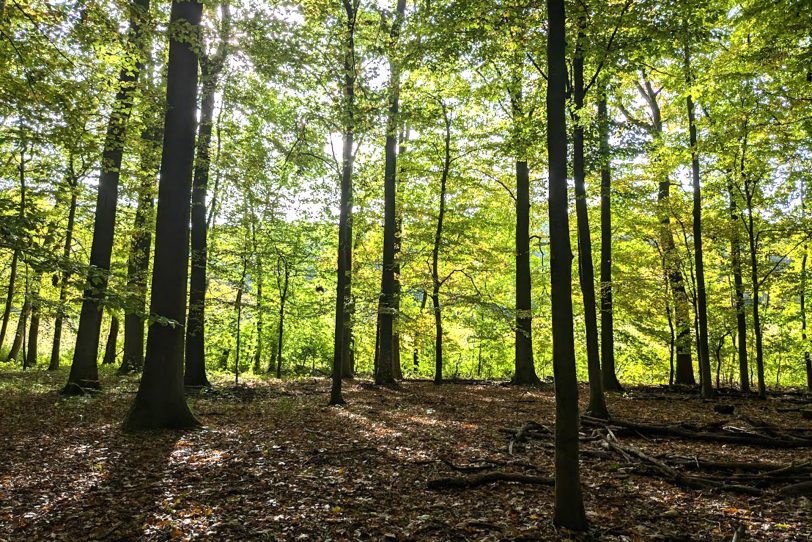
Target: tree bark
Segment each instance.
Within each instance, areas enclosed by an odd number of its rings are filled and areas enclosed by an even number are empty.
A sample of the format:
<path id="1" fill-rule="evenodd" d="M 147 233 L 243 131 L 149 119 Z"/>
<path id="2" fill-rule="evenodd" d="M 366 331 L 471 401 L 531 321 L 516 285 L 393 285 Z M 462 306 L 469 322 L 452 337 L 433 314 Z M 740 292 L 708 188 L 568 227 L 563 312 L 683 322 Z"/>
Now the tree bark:
<path id="1" fill-rule="evenodd" d="M 741 259 L 741 247 L 739 235 L 739 214 L 734 194 L 732 179 L 728 176 L 727 188 L 729 204 L 731 235 L 731 261 L 733 273 L 736 316 L 737 322 L 738 353 L 740 388 L 743 393 L 750 393 L 750 388 L 749 372 L 747 352 L 746 315 L 745 315 L 744 294 Z"/>
<path id="2" fill-rule="evenodd" d="M 689 124 L 689 132 L 693 189 L 693 235 L 697 299 L 697 314 L 699 326 L 699 362 L 701 386 L 701 397 L 710 398 L 715 395 L 711 375 L 708 333 L 707 298 L 705 285 L 701 217 L 702 213 L 701 186 L 699 159 L 697 148 L 697 135 L 695 115 L 695 108 L 691 94 L 687 95 L 686 102 Z M 687 51 L 685 60 L 689 87 L 691 83 L 691 72 L 690 57 Z"/>
<path id="3" fill-rule="evenodd" d="M 290 271 L 287 260 L 280 256 L 280 258 L 277 262 L 277 284 L 280 295 L 280 305 L 278 325 L 278 334 L 276 360 L 276 377 L 281 379 L 282 374 L 283 352 L 284 327 L 285 311 L 288 293 Z M 280 270 L 279 265 L 280 260 L 283 264 L 283 270 Z"/>
<path id="4" fill-rule="evenodd" d="M 611 184 L 611 161 L 609 145 L 609 121 L 606 91 L 604 87 L 599 98 L 598 109 L 599 144 L 601 183 L 601 255 L 600 278 L 601 287 L 600 294 L 601 326 L 601 359 L 602 379 L 604 390 L 622 392 L 623 389 L 616 375 L 614 351 L 613 293 L 612 274 L 612 225 L 611 202 L 612 197 Z"/>
<path id="5" fill-rule="evenodd" d="M 12 255 L 12 259 L 10 267 L 10 274 L 6 297 L 6 301 L 2 318 L 2 323 L 0 326 L 0 348 L 4 343 L 11 312 L 16 284 L 17 267 L 19 258 L 19 250 L 15 249 Z"/>
<path id="6" fill-rule="evenodd" d="M 381 302 L 379 306 L 380 330 L 380 356 L 375 373 L 375 383 L 379 385 L 392 385 L 395 381 L 393 374 L 394 355 L 395 285 L 395 249 L 397 224 L 396 209 L 397 187 L 396 183 L 397 167 L 397 130 L 399 117 L 400 65 L 398 46 L 398 39 L 406 5 L 406 0 L 398 0 L 395 17 L 390 30 L 390 50 L 389 57 L 390 79 L 388 93 L 389 108 L 386 123 L 384 191 L 384 220 L 381 292 Z"/>
<path id="7" fill-rule="evenodd" d="M 515 235 L 516 251 L 516 267 L 515 271 L 516 289 L 516 320 L 515 343 L 515 371 L 512 383 L 521 385 L 535 385 L 541 383 L 534 368 L 532 341 L 532 306 L 530 264 L 530 242 L 529 237 L 530 203 L 529 170 L 527 162 L 523 160 L 516 160 L 516 231 Z"/>
<path id="8" fill-rule="evenodd" d="M 235 359 L 235 366 L 234 370 L 235 380 L 235 385 L 239 385 L 240 365 L 241 343 L 241 328 L 242 310 L 243 306 L 242 301 L 245 285 L 245 280 L 247 272 L 247 260 L 244 258 L 242 272 L 239 283 L 235 302 L 236 312 L 236 336 Z"/>
<path id="9" fill-rule="evenodd" d="M 184 329 L 186 312 L 187 279 L 189 260 L 189 227 L 192 175 L 195 145 L 195 123 L 198 76 L 197 54 L 202 6 L 198 1 L 173 0 L 170 18 L 170 28 L 181 26 L 192 31 L 193 43 L 179 40 L 177 36 L 170 38 L 167 84 L 167 102 L 156 223 L 155 245 L 150 312 L 157 319 L 149 326 L 144 370 L 134 403 L 124 423 L 124 430 L 131 431 L 158 428 L 182 428 L 198 426 L 199 422 L 191 412 L 185 400 L 183 384 Z"/>
<path id="10" fill-rule="evenodd" d="M 59 287 L 59 299 L 56 318 L 54 324 L 54 331 L 51 355 L 48 370 L 53 371 L 58 369 L 60 364 L 61 342 L 63 323 L 65 317 L 67 296 L 68 283 L 70 276 L 70 259 L 72 248 L 72 243 L 77 203 L 77 184 L 75 176 L 72 175 L 70 185 L 71 197 L 69 207 L 67 223 L 62 255 L 62 270 Z"/>
<path id="11" fill-rule="evenodd" d="M 202 86 L 200 122 L 198 129 L 192 193 L 191 222 L 191 272 L 189 292 L 189 310 L 186 338 L 184 385 L 192 387 L 206 387 L 210 386 L 206 373 L 205 360 L 205 306 L 207 282 L 207 241 L 206 194 L 208 189 L 213 116 L 218 79 L 226 59 L 228 49 L 227 45 L 230 34 L 230 5 L 226 0 L 222 5 L 221 35 L 217 51 L 212 58 L 202 55 L 200 59 L 201 82 Z"/>
<path id="12" fill-rule="evenodd" d="M 72 393 L 80 387 L 99 388 L 97 361 L 102 311 L 101 307 L 106 291 L 113 245 L 119 180 L 128 122 L 132 109 L 139 73 L 143 65 L 144 45 L 144 23 L 149 11 L 149 0 L 132 0 L 128 38 L 135 59 L 132 65 L 128 62 L 121 69 L 118 82 L 118 89 L 112 111 L 109 118 L 102 156 L 102 165 L 99 180 L 88 275 L 84 294 L 71 371 L 63 393 Z"/>
<path id="13" fill-rule="evenodd" d="M 800 301 L 800 309 L 802 321 L 802 340 L 807 381 L 807 387 L 808 391 L 812 391 L 812 358 L 808 349 L 807 338 L 807 322 L 805 308 L 806 286 L 806 274 L 807 262 L 808 244 L 804 242 L 804 248 L 802 261 L 801 274 Z"/>
<path id="14" fill-rule="evenodd" d="M 30 322 L 28 336 L 28 341 L 24 359 L 23 368 L 35 367 L 37 365 L 41 307 L 41 299 L 40 294 L 42 270 L 35 270 L 35 275 L 32 282 L 30 294 Z M 45 246 L 51 244 L 46 240 Z"/>
<path id="15" fill-rule="evenodd" d="M 30 313 L 31 306 L 28 294 L 26 291 L 26 297 L 19 316 L 13 342 L 6 359 L 6 362 L 18 361 L 24 341 L 28 317 Z"/>
<path id="16" fill-rule="evenodd" d="M 117 352 L 117 344 L 119 328 L 119 320 L 117 316 L 113 315 L 111 318 L 111 322 L 102 363 L 104 365 L 111 365 L 115 363 Z"/>
<path id="17" fill-rule="evenodd" d="M 578 389 L 575 365 L 571 279 L 571 252 L 569 230 L 567 191 L 567 138 L 565 112 L 567 75 L 565 29 L 565 0 L 547 0 L 549 23 L 547 50 L 548 80 L 547 93 L 547 139 L 549 174 L 549 204 L 553 357 L 556 397 L 555 458 L 555 501 L 554 524 L 573 530 L 584 531 L 588 525 L 583 504 L 579 468 L 579 442 Z"/>
<path id="18" fill-rule="evenodd" d="M 588 415 L 601 418 L 608 418 L 608 410 L 606 406 L 603 390 L 599 351 L 599 344 L 591 237 L 586 198 L 584 144 L 584 130 L 580 123 L 580 116 L 583 108 L 585 95 L 584 82 L 584 58 L 583 58 L 585 14 L 578 17 L 578 32 L 573 63 L 574 116 L 573 141 L 573 175 L 575 192 L 578 241 L 579 280 L 583 299 L 589 385 L 589 401 L 586 411 Z"/>
<path id="19" fill-rule="evenodd" d="M 451 163 L 450 145 L 451 139 L 451 117 L 446 104 L 441 102 L 445 130 L 444 139 L 444 156 L 440 187 L 439 209 L 432 253 L 432 265 L 431 270 L 433 287 L 431 296 L 435 322 L 435 367 L 434 384 L 443 384 L 443 348 L 442 309 L 439 298 L 439 294 L 442 282 L 439 276 L 439 254 L 442 242 L 443 226 L 446 209 L 447 184 Z"/>
<path id="20" fill-rule="evenodd" d="M 352 377 L 352 363 L 350 357 L 350 349 L 352 329 L 352 221 L 353 190 L 352 181 L 354 155 L 353 153 L 355 122 L 355 90 L 356 76 L 354 35 L 356 19 L 356 7 L 351 0 L 342 0 L 346 18 L 346 33 L 343 60 L 343 68 L 344 116 L 340 205 L 338 254 L 333 367 L 330 405 L 336 405 L 345 403 L 341 391 L 341 376 Z"/>

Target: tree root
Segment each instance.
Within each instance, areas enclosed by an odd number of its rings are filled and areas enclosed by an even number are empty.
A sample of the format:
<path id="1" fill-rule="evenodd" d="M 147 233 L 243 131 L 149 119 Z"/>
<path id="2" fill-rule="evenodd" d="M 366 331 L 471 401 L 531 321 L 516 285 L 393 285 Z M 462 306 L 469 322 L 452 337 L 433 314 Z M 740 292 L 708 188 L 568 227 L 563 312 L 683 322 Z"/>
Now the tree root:
<path id="1" fill-rule="evenodd" d="M 426 487 L 431 490 L 450 489 L 463 489 L 472 488 L 499 482 L 511 482 L 536 485 L 554 486 L 556 481 L 552 478 L 514 473 L 498 471 L 469 476 L 459 477 L 446 477 L 429 480 Z"/>

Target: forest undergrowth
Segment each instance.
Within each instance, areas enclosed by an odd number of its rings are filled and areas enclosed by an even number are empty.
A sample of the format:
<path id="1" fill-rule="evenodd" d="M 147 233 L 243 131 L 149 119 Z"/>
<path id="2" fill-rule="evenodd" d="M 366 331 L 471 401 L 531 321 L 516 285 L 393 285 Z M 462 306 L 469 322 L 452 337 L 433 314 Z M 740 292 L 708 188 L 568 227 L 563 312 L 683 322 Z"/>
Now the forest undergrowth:
<path id="1" fill-rule="evenodd" d="M 395 388 L 376 387 L 360 379 L 346 385 L 347 407 L 326 407 L 329 385 L 326 379 L 254 381 L 237 387 L 224 379 L 190 397 L 190 404 L 205 426 L 201 430 L 126 435 L 120 425 L 137 387 L 137 379 L 105 376 L 103 394 L 61 400 L 54 391 L 64 379 L 63 373 L 0 373 L 0 540 L 591 540 L 626 541 L 731 540 L 738 528 L 748 540 L 799 541 L 812 539 L 812 505 L 808 498 L 783 491 L 790 485 L 812 481 L 812 423 L 800 414 L 808 397 L 787 392 L 762 401 L 730 395 L 720 401 L 735 410 L 723 415 L 693 392 L 649 387 L 606 396 L 613 421 L 608 424 L 586 419 L 582 425 L 582 483 L 591 532 L 576 536 L 553 527 L 552 444 L 554 401 L 552 389 L 515 388 L 496 383 L 435 385 L 425 382 L 406 382 Z M 621 426 L 625 421 L 713 434 L 761 436 L 791 443 L 783 447 L 757 446 L 656 434 Z"/>

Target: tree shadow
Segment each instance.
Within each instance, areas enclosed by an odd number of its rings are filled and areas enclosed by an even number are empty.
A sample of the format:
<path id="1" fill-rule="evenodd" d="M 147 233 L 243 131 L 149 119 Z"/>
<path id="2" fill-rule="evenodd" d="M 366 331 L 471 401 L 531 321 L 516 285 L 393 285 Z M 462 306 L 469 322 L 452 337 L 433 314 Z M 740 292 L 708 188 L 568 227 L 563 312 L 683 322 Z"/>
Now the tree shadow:
<path id="1" fill-rule="evenodd" d="M 132 540 L 142 538 L 149 517 L 161 506 L 165 480 L 173 451 L 184 433 L 180 431 L 170 432 L 147 432 L 130 435 L 116 429 L 107 433 L 108 439 L 89 443 L 86 447 L 77 449 L 74 453 L 86 453 L 87 457 L 72 475 L 71 485 L 50 506 L 47 514 L 31 523 L 34 530 L 52 535 L 65 534 L 72 540 Z"/>

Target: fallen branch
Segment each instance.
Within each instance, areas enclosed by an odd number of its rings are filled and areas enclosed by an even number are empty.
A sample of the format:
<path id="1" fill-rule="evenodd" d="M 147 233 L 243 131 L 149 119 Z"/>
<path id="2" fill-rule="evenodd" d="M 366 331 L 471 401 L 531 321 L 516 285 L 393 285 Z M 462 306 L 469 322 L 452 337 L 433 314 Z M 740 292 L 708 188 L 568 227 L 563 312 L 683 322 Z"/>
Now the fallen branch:
<path id="1" fill-rule="evenodd" d="M 617 433 L 619 428 L 643 434 L 678 437 L 684 439 L 733 444 L 782 448 L 791 448 L 812 447 L 812 439 L 796 437 L 788 438 L 777 438 L 749 432 L 745 433 L 715 432 L 706 430 L 691 430 L 679 425 L 658 425 L 635 422 L 619 419 L 613 419 L 609 422 L 587 416 L 582 416 L 582 423 L 589 426 L 600 427 L 606 429 L 610 427 Z"/>

